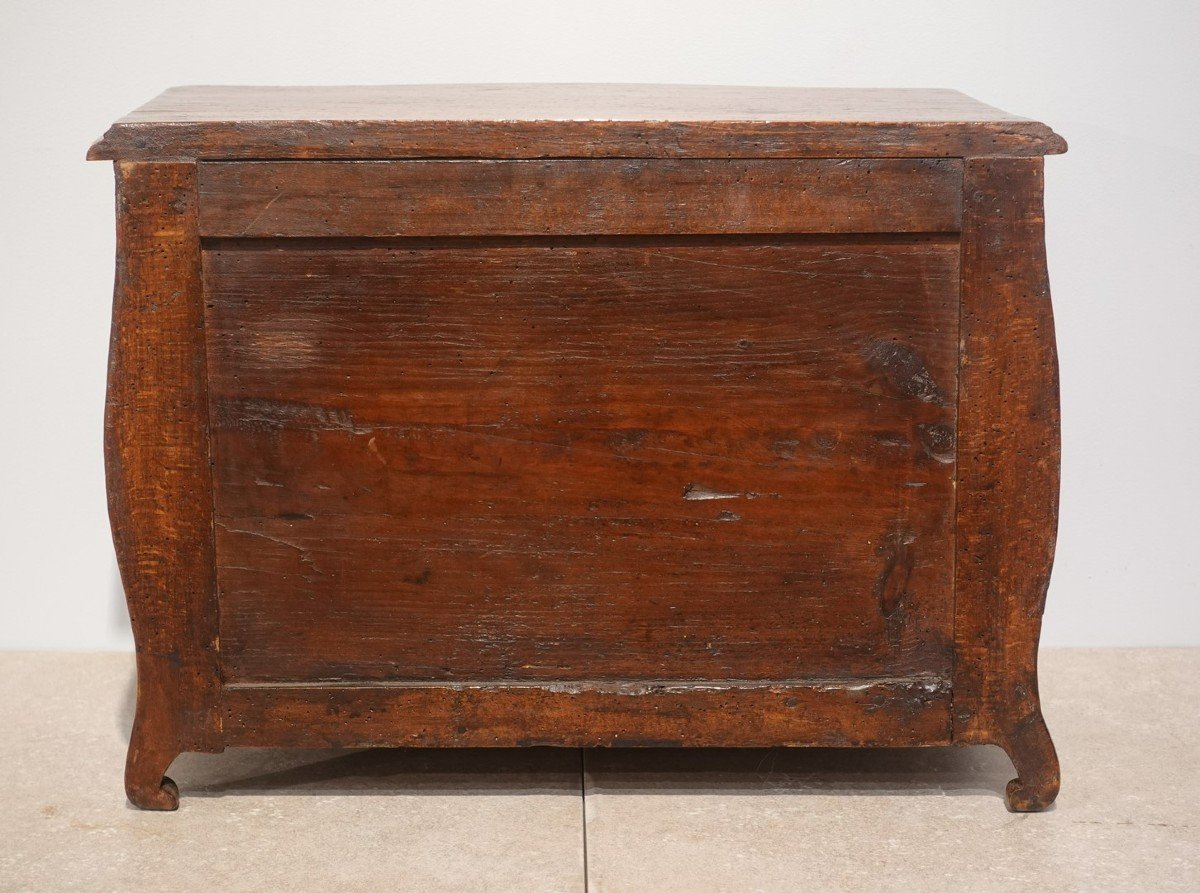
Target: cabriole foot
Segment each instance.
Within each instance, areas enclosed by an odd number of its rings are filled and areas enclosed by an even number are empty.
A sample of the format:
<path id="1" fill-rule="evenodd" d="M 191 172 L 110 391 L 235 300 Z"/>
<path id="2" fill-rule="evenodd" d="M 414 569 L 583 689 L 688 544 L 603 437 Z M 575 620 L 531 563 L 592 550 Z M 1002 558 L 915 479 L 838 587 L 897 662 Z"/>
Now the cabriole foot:
<path id="1" fill-rule="evenodd" d="M 1033 812 L 1045 810 L 1054 802 L 1060 788 L 1060 775 L 1058 758 L 1048 730 L 1040 711 L 1035 711 L 1019 721 L 1007 739 L 1000 743 L 1011 759 L 1019 775 L 1006 786 L 1006 804 L 1012 812 Z"/>
<path id="2" fill-rule="evenodd" d="M 127 759 L 125 777 L 125 791 L 130 802 L 141 809 L 161 811 L 175 811 L 179 805 L 179 791 L 175 782 L 164 774 L 178 752 L 146 751 L 137 747 L 136 733 L 131 743 Z"/>

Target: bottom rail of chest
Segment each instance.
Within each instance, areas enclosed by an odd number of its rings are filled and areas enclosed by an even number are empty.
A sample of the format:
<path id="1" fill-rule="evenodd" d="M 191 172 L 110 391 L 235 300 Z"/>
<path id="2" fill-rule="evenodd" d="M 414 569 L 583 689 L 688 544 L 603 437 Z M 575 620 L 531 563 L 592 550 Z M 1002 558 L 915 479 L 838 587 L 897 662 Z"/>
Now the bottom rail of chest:
<path id="1" fill-rule="evenodd" d="M 925 676 L 849 680 L 739 681 L 408 682 L 308 684 L 233 684 L 214 690 L 212 701 L 183 716 L 167 690 L 141 690 L 126 770 L 126 790 L 131 801 L 142 808 L 171 810 L 179 806 L 178 788 L 164 773 L 181 751 L 221 751 L 228 747 L 326 748 L 331 747 L 908 747 L 979 743 L 998 744 L 1009 753 L 1019 773 L 1006 790 L 1007 805 L 1015 811 L 1038 811 L 1050 805 L 1058 790 L 1058 764 L 1040 711 L 1019 719 L 1011 728 L 988 739 L 954 740 L 951 719 L 953 687 L 949 677 Z"/>

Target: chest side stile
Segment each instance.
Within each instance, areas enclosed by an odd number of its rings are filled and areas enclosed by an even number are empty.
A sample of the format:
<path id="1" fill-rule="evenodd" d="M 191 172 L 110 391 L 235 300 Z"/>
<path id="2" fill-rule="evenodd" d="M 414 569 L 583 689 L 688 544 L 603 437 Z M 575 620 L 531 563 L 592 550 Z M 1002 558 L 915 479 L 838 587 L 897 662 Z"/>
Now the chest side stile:
<path id="1" fill-rule="evenodd" d="M 211 471 L 195 164 L 125 163 L 116 164 L 117 256 L 105 421 L 105 461 L 109 509 L 117 558 L 135 637 L 138 671 L 137 705 L 126 771 L 126 790 L 131 801 L 146 808 L 174 809 L 179 801 L 176 787 L 164 774 L 171 761 L 182 751 L 219 751 L 223 748 L 221 715 L 218 710 L 220 676 Z"/>
<path id="2" fill-rule="evenodd" d="M 1009 807 L 1020 812 L 1044 809 L 1055 799 L 1059 786 L 1059 763 L 1041 711 L 1037 680 L 1037 656 L 1042 618 L 1055 550 L 1059 498 L 1060 428 L 1058 366 L 1045 251 L 1042 158 L 968 158 L 965 163 L 962 286 L 962 325 L 957 488 L 957 540 L 953 725 L 956 744 L 995 743 L 1007 750 L 1019 773 L 1006 790 Z"/>

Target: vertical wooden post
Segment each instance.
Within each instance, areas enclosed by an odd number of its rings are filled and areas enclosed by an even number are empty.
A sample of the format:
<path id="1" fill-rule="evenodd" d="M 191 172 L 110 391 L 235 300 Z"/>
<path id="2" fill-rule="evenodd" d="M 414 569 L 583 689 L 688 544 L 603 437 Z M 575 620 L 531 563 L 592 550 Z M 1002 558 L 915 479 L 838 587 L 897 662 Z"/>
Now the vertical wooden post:
<path id="1" fill-rule="evenodd" d="M 171 761 L 183 750 L 220 750 L 218 639 L 200 254 L 196 217 L 195 164 L 117 163 L 117 263 L 105 422 L 105 455 L 110 521 L 137 648 L 137 707 L 126 766 L 126 791 L 132 803 L 147 809 L 175 809 L 179 792 L 164 774 Z"/>
<path id="2" fill-rule="evenodd" d="M 1056 797 L 1059 786 L 1058 759 L 1041 713 L 1037 681 L 1037 653 L 1042 614 L 1054 556 L 1059 488 L 1059 394 L 1056 350 L 1044 246 L 1042 158 L 968 158 L 964 171 L 964 195 L 960 390 L 957 494 L 958 510 L 953 728 L 956 743 L 997 743 L 1008 751 L 1019 773 L 1006 790 L 1009 807 L 1018 811 L 1044 810 Z"/>

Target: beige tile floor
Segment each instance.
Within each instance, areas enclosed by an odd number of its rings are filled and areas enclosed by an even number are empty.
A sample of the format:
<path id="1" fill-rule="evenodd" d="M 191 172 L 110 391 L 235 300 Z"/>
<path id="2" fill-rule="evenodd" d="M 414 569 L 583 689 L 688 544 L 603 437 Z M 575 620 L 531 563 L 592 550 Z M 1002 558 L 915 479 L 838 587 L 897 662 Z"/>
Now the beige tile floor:
<path id="1" fill-rule="evenodd" d="M 184 796 L 177 814 L 143 813 L 125 805 L 119 778 L 132 705 L 132 661 L 128 655 L 0 654 L 0 890 L 199 890 L 580 891 L 681 891 L 1200 890 L 1200 650 L 1051 650 L 1043 658 L 1043 695 L 1064 767 L 1064 788 L 1055 810 L 1042 815 L 1009 815 L 1000 796 L 1012 768 L 999 750 L 809 751 L 231 751 L 218 755 L 184 755 L 171 768 Z"/>

